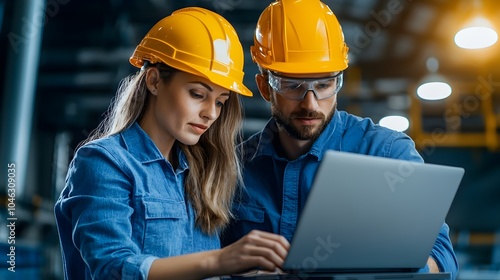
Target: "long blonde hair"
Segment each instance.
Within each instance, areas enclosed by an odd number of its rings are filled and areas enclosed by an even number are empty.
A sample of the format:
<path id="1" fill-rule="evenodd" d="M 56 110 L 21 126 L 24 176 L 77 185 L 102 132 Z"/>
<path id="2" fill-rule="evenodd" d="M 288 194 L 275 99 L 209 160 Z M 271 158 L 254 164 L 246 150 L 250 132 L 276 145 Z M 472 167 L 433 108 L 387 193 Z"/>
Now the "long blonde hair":
<path id="1" fill-rule="evenodd" d="M 201 137 L 198 143 L 194 145 L 186 145 L 176 142 L 186 155 L 190 169 L 185 180 L 185 192 L 196 213 L 196 224 L 206 233 L 214 233 L 224 228 L 231 219 L 231 202 L 237 186 L 241 181 L 241 170 L 239 160 L 236 151 L 236 145 L 241 139 L 241 128 L 243 115 L 240 100 L 236 92 L 231 92 L 230 97 L 223 106 L 219 117 Z M 109 112 L 100 124 L 82 144 L 122 132 L 141 118 L 147 107 L 149 92 L 146 86 L 146 73 L 144 69 L 122 80 L 116 96 L 111 105 Z M 156 64 L 148 67 L 157 67 L 160 71 L 160 75 L 164 82 L 168 82 L 178 70 L 163 64 Z"/>

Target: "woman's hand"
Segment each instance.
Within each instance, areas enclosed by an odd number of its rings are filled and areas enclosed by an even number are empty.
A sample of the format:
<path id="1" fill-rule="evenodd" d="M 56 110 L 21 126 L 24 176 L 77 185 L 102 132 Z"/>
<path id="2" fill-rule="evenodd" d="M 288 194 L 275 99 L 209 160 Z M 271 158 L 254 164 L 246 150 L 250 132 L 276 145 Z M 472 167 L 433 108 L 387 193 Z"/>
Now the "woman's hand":
<path id="1" fill-rule="evenodd" d="M 289 242 L 282 236 L 275 234 L 257 230 L 253 230 L 236 242 L 217 251 L 215 256 L 214 269 L 214 275 L 225 275 L 237 273 L 253 268 L 258 267 L 263 270 L 274 271 L 278 268 L 282 267 L 290 246 Z"/>

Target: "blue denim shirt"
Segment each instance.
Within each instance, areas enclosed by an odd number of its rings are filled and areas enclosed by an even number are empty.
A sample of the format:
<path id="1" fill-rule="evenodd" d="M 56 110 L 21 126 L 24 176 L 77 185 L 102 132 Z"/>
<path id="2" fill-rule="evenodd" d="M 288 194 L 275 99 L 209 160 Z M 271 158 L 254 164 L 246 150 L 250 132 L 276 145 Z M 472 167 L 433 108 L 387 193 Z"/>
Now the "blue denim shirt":
<path id="1" fill-rule="evenodd" d="M 188 164 L 183 153 L 178 149 L 179 166 L 175 171 L 171 164 L 166 160 L 146 133 L 135 123 L 130 128 L 119 134 L 92 142 L 78 149 L 70 165 L 65 186 L 55 206 L 55 214 L 60 237 L 66 279 L 147 279 L 151 264 L 157 258 L 166 257 L 220 248 L 218 235 L 206 235 L 195 225 L 193 208 L 184 196 L 184 178 L 188 170 Z"/>
<path id="2" fill-rule="evenodd" d="M 424 162 L 415 148 L 414 143 L 406 134 L 398 132 L 376 125 L 368 118 L 363 119 L 349 114 L 343 111 L 336 111 L 332 120 L 307 153 L 292 161 L 288 160 L 281 155 L 274 144 L 277 139 L 277 129 L 274 119 L 270 121 L 262 131 L 254 135 L 243 143 L 244 187 L 236 199 L 233 209 L 235 219 L 222 235 L 223 246 L 232 243 L 253 229 L 258 229 L 281 234 L 291 241 L 300 214 L 313 181 L 315 173 L 326 150 L 334 150 L 401 159 L 418 162 Z M 441 271 L 451 272 L 455 278 L 458 268 L 457 260 L 449 236 L 449 228 L 444 222 L 431 254 L 436 261 Z M 420 271 L 428 271 L 427 265 Z"/>

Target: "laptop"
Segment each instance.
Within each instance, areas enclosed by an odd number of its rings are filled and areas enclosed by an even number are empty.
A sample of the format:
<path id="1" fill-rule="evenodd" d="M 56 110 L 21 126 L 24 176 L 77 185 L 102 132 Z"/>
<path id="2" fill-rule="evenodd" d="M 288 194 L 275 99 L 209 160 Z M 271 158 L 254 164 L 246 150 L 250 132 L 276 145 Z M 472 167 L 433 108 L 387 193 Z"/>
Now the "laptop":
<path id="1" fill-rule="evenodd" d="M 464 172 L 464 168 L 422 163 L 418 163 L 394 159 L 329 150 L 325 154 L 317 172 L 292 240 L 290 249 L 283 267 L 286 275 L 275 275 L 250 273 L 240 277 L 247 279 L 350 279 L 354 280 L 377 279 L 450 279 L 450 273 L 418 273 L 417 270 L 424 267 L 462 179 Z"/>

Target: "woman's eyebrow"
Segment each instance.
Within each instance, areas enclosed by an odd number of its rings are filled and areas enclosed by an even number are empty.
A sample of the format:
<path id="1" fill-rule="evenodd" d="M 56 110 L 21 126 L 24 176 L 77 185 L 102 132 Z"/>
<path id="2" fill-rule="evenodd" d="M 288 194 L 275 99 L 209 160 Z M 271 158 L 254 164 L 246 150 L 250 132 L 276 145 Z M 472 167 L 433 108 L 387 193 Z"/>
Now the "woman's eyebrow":
<path id="1" fill-rule="evenodd" d="M 213 88 L 211 87 L 207 84 L 200 81 L 194 81 L 189 83 L 198 84 L 200 84 L 201 85 L 211 92 L 213 92 Z M 224 96 L 228 96 L 229 98 L 230 94 L 228 91 L 227 93 L 223 93 L 220 95 Z"/>
<path id="2" fill-rule="evenodd" d="M 200 84 L 201 85 L 211 92 L 213 91 L 213 88 L 211 87 L 207 84 L 200 81 L 194 81 L 189 83 L 198 84 Z"/>

